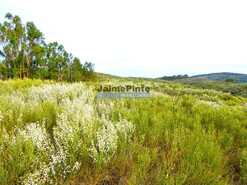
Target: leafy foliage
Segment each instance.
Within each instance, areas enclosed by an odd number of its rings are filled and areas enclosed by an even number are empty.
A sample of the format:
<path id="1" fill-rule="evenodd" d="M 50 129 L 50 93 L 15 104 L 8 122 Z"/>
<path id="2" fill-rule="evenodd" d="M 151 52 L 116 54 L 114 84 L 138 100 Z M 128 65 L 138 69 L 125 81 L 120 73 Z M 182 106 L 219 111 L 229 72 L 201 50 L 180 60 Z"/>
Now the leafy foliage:
<path id="1" fill-rule="evenodd" d="M 60 81 L 66 80 L 67 81 L 79 81 L 91 79 L 93 78 L 94 65 L 90 62 L 87 62 L 83 65 L 81 64 L 79 59 L 68 53 L 65 49 L 63 45 L 61 45 L 57 42 L 49 43 L 50 44 L 45 43 L 44 36 L 42 32 L 37 28 L 33 22 L 28 22 L 24 25 L 21 21 L 20 17 L 7 13 L 5 17 L 7 20 L 2 24 L 0 24 L 0 48 L 3 48 L 0 51 L 0 79 L 23 78 L 29 78 L 50 79 Z"/>

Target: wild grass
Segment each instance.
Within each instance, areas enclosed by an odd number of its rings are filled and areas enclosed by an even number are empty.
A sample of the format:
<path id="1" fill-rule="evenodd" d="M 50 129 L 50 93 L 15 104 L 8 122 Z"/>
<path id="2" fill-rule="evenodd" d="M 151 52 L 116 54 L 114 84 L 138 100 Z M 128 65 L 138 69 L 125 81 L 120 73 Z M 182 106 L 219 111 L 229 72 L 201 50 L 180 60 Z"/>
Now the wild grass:
<path id="1" fill-rule="evenodd" d="M 128 79 L 114 79 L 108 82 L 95 82 L 64 84 L 56 84 L 50 81 L 44 82 L 37 80 L 28 80 L 20 81 L 16 80 L 0 82 L 0 184 L 159 184 L 247 184 L 247 100 L 242 97 L 237 97 L 217 91 L 187 88 L 182 85 L 156 81 Z M 151 99 L 97 99 L 97 89 L 100 83 L 120 85 L 133 84 L 151 87 Z"/>

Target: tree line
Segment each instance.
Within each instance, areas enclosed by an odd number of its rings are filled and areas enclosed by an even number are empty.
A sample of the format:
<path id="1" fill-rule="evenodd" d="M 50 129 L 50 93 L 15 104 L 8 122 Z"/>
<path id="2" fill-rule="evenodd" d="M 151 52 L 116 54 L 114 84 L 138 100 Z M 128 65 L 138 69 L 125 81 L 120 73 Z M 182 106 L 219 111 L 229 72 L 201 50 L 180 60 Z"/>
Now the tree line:
<path id="1" fill-rule="evenodd" d="M 170 80 L 174 80 L 178 79 L 189 78 L 189 76 L 187 74 L 183 75 L 179 74 L 179 75 L 168 76 L 164 76 L 159 79 Z"/>
<path id="2" fill-rule="evenodd" d="M 16 15 L 14 17 L 10 12 L 5 15 L 6 20 L 2 23 L 0 23 L 0 79 L 5 80 L 13 78 L 31 78 L 48 79 L 60 81 L 66 80 L 71 82 L 92 79 L 94 75 L 94 64 L 90 62 L 81 63 L 79 58 L 75 57 L 70 53 L 65 50 L 64 46 L 59 44 L 58 42 L 46 43 L 44 38 L 44 34 L 37 28 L 33 22 L 22 23 L 20 17 Z"/>

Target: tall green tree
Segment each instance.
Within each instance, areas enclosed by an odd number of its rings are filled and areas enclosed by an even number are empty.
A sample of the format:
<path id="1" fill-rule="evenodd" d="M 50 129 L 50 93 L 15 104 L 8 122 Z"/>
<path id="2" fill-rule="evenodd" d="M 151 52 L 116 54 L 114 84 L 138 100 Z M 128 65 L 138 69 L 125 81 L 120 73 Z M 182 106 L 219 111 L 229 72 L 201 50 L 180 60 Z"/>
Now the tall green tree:
<path id="1" fill-rule="evenodd" d="M 73 61 L 71 65 L 71 81 L 75 82 L 76 81 L 82 81 L 83 79 L 83 68 L 79 58 L 75 57 L 73 60 Z"/>
<path id="2" fill-rule="evenodd" d="M 13 41 L 13 55 L 14 59 L 12 60 L 13 62 L 13 73 L 14 77 L 23 77 L 23 71 L 22 67 L 21 62 L 23 62 L 23 60 L 24 56 L 22 52 L 21 52 L 23 44 L 22 46 L 22 44 L 25 40 L 25 29 L 23 25 L 22 24 L 21 20 L 19 16 L 14 16 L 12 20 L 13 26 L 13 33 L 12 33 L 14 38 Z"/>
<path id="3" fill-rule="evenodd" d="M 22 46 L 23 41 L 24 43 L 25 37 L 25 29 L 21 22 L 21 20 L 19 16 L 14 16 L 13 18 L 12 14 L 8 13 L 7 13 L 5 17 L 8 21 L 5 21 L 3 25 L 0 26 L 0 41 L 2 45 L 3 51 L 5 54 L 5 59 L 3 62 L 6 66 L 8 70 L 7 78 L 15 77 L 17 78 L 21 76 L 20 53 Z"/>
<path id="4" fill-rule="evenodd" d="M 36 71 L 36 67 L 39 66 L 38 64 L 40 61 L 42 57 L 40 55 L 42 54 L 39 52 L 43 51 L 44 39 L 42 32 L 39 31 L 36 27 L 33 22 L 27 22 L 26 26 L 27 32 L 27 36 L 25 52 L 26 58 L 27 69 L 25 75 L 27 77 L 29 77 L 31 70 L 34 74 Z M 43 55 L 43 52 L 42 53 Z"/>
<path id="5" fill-rule="evenodd" d="M 37 28 L 33 22 L 28 22 L 25 24 L 22 23 L 20 17 L 8 13 L 4 16 L 6 20 L 2 23 L 0 23 L 0 78 L 6 79 L 13 78 L 23 78 L 25 77 L 30 78 L 51 79 L 59 81 L 66 80 L 71 81 L 76 81 L 92 79 L 93 77 L 94 66 L 91 62 L 87 62 L 82 65 L 79 59 L 70 54 L 65 50 L 64 46 L 55 42 L 50 43 L 46 44 L 45 42 L 43 33 Z"/>
<path id="6" fill-rule="evenodd" d="M 4 74 L 5 76 L 6 74 L 6 79 L 11 78 L 11 69 L 12 51 L 12 31 L 12 26 L 10 21 L 11 21 L 13 17 L 12 14 L 9 13 L 5 15 L 5 18 L 8 20 L 3 22 L 5 23 L 1 24 L 0 31 L 0 41 L 2 45 L 3 51 L 5 58 L 2 62 L 5 67 Z"/>
<path id="7" fill-rule="evenodd" d="M 85 62 L 83 66 L 83 76 L 84 80 L 92 80 L 94 77 L 94 64 L 90 62 Z"/>
<path id="8" fill-rule="evenodd" d="M 59 45 L 58 47 L 57 54 L 57 60 L 58 76 L 58 81 L 62 81 L 63 79 L 63 74 L 66 69 L 68 65 L 69 59 L 69 55 L 65 50 L 63 45 Z"/>
<path id="9" fill-rule="evenodd" d="M 63 79 L 63 75 L 65 70 L 67 69 L 69 61 L 69 56 L 68 52 L 66 52 L 63 45 L 59 45 L 57 42 L 53 42 L 53 43 L 48 44 L 46 48 L 46 57 L 48 61 L 49 74 L 49 78 L 51 79 L 55 79 L 58 81 L 62 81 Z"/>

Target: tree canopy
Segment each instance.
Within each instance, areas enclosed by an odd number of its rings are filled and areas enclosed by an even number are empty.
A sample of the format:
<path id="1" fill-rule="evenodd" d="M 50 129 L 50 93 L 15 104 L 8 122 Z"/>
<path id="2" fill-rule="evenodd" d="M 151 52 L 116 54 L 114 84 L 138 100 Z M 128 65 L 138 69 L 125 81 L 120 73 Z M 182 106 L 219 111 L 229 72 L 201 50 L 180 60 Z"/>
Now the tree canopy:
<path id="1" fill-rule="evenodd" d="M 65 50 L 64 46 L 55 41 L 47 44 L 44 38 L 44 34 L 37 28 L 33 22 L 22 23 L 20 17 L 16 15 L 14 17 L 10 12 L 5 15 L 6 20 L 2 23 L 0 23 L 0 79 L 21 78 L 29 78 L 50 79 L 60 81 L 66 80 L 71 82 L 92 79 L 94 75 L 94 65 L 90 62 L 86 62 L 82 65 L 79 58 L 75 57 L 70 53 Z"/>

